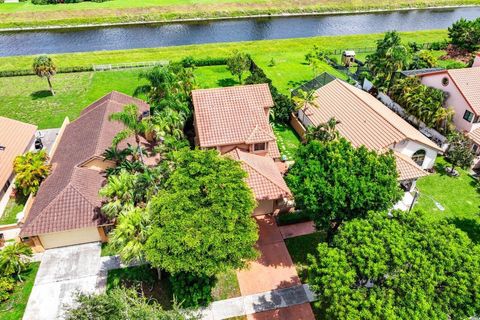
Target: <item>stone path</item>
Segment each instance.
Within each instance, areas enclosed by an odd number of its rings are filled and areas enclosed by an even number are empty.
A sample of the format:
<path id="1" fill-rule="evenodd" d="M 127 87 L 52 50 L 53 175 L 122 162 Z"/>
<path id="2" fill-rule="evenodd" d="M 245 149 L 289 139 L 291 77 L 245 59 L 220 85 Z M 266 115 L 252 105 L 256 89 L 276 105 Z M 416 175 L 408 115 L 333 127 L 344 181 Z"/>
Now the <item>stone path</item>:
<path id="1" fill-rule="evenodd" d="M 213 302 L 209 307 L 201 310 L 198 313 L 203 320 L 217 320 L 246 315 L 261 313 L 257 316 L 264 316 L 266 311 L 276 310 L 275 313 L 280 313 L 282 308 L 289 309 L 296 305 L 300 309 L 302 305 L 306 305 L 310 311 L 304 314 L 307 316 L 300 318 L 293 318 L 288 320 L 299 319 L 306 320 L 314 319 L 308 302 L 315 301 L 315 296 L 311 291 L 307 285 L 298 285 L 292 287 L 269 291 L 246 296 Z M 256 319 L 257 315 L 251 319 Z M 260 319 L 268 319 L 266 318 L 257 318 Z M 267 318 L 271 320 L 275 318 Z"/>
<path id="2" fill-rule="evenodd" d="M 280 226 L 279 228 L 283 238 L 284 239 L 305 235 L 317 232 L 313 221 L 308 221 L 306 222 L 298 223 L 290 225 Z"/>

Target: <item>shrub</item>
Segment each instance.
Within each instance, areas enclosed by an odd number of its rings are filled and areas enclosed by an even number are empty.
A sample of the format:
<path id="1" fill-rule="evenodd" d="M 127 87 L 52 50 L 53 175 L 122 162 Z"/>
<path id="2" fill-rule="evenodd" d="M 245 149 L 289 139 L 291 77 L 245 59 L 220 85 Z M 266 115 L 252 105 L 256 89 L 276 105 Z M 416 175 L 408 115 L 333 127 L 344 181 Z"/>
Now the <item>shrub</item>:
<path id="1" fill-rule="evenodd" d="M 170 277 L 173 293 L 177 301 L 181 303 L 182 307 L 196 307 L 208 305 L 212 300 L 211 292 L 216 283 L 216 277 L 201 276 L 190 273 L 182 272 Z"/>
<path id="2" fill-rule="evenodd" d="M 13 292 L 14 288 L 15 280 L 11 277 L 1 277 L 0 280 L 0 302 L 5 301 L 9 299 L 12 292 Z"/>
<path id="3" fill-rule="evenodd" d="M 298 212 L 282 214 L 278 216 L 278 224 L 282 226 L 283 225 L 288 225 L 303 222 L 310 221 L 311 219 L 310 215 L 308 213 L 301 211 L 296 211 Z"/>

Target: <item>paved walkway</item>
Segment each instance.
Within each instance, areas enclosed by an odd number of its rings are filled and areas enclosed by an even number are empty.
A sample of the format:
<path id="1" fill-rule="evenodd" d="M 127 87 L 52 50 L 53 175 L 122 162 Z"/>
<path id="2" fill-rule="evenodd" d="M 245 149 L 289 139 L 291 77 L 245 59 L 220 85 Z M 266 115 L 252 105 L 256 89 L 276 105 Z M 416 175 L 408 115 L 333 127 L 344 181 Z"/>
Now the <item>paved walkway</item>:
<path id="1" fill-rule="evenodd" d="M 106 282 L 107 271 L 121 267 L 118 257 L 100 257 L 101 247 L 100 242 L 47 250 L 42 254 L 40 267 L 23 317 L 24 320 L 40 320 L 61 319 L 66 306 L 71 304 L 74 300 L 76 292 L 91 293 L 98 293 L 104 291 Z"/>
<path id="2" fill-rule="evenodd" d="M 315 296 L 310 290 L 307 285 L 299 285 L 290 287 L 236 298 L 213 302 L 209 307 L 199 311 L 202 320 L 217 320 L 246 315 L 252 315 L 249 319 L 262 319 L 311 320 L 315 320 L 309 302 L 315 301 Z M 279 318 L 275 316 L 282 315 L 286 316 L 289 314 L 296 314 L 296 317 L 290 318 Z M 301 312 L 299 315 L 294 312 Z"/>
<path id="3" fill-rule="evenodd" d="M 315 225 L 313 221 L 308 221 L 306 222 L 298 223 L 289 225 L 281 226 L 279 228 L 283 238 L 284 239 L 305 235 L 317 232 Z"/>
<path id="4" fill-rule="evenodd" d="M 259 228 L 259 238 L 257 245 L 261 255 L 256 261 L 251 262 L 248 269 L 237 271 L 237 276 L 242 297 L 258 293 L 263 292 L 300 285 L 301 283 L 292 260 L 287 249 L 282 236 L 273 218 L 268 216 L 261 216 L 256 218 Z"/>

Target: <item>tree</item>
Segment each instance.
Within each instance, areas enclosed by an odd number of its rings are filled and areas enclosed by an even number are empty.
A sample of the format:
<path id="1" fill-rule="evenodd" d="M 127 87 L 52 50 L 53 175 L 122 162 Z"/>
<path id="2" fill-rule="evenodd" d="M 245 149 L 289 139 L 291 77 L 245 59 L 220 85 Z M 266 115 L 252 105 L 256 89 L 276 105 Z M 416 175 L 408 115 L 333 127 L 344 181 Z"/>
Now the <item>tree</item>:
<path id="1" fill-rule="evenodd" d="M 317 305 L 323 312 L 324 319 L 469 319 L 480 313 L 480 247 L 474 244 L 464 232 L 443 220 L 432 221 L 420 214 L 394 211 L 392 213 L 380 212 L 371 212 L 364 219 L 358 218 L 344 224 L 330 245 L 326 243 L 319 244 L 316 254 L 308 256 L 308 283 L 319 299 Z"/>
<path id="2" fill-rule="evenodd" d="M 313 140 L 298 149 L 294 164 L 285 178 L 295 197 L 297 207 L 310 215 L 318 227 L 328 229 L 331 236 L 343 222 L 358 217 L 365 217 L 369 210 L 385 210 L 390 208 L 401 199 L 402 193 L 398 185 L 395 158 L 391 153 L 381 154 L 368 150 L 364 147 L 354 148 L 344 137 L 327 143 Z"/>
<path id="3" fill-rule="evenodd" d="M 295 105 L 295 111 L 297 112 L 302 109 L 303 115 L 303 122 L 305 119 L 305 114 L 311 106 L 318 108 L 318 104 L 316 101 L 316 94 L 314 90 L 306 91 L 299 89 L 296 94 L 292 99 Z"/>
<path id="4" fill-rule="evenodd" d="M 36 194 L 42 181 L 50 174 L 51 166 L 47 163 L 49 159 L 47 153 L 43 150 L 37 152 L 27 152 L 26 154 L 16 157 L 13 164 L 15 175 L 15 187 L 19 190 L 26 196 L 30 194 Z"/>
<path id="5" fill-rule="evenodd" d="M 413 55 L 412 61 L 410 64 L 409 69 L 416 69 L 433 68 L 437 66 L 437 58 L 433 55 L 432 51 L 426 50 L 420 50 Z"/>
<path id="6" fill-rule="evenodd" d="M 479 48 L 480 42 L 480 18 L 473 20 L 467 20 L 461 17 L 461 19 L 452 24 L 452 26 L 448 28 L 448 32 L 451 44 L 452 44 L 461 49 L 465 50 L 469 52 L 475 52 Z"/>
<path id="7" fill-rule="evenodd" d="M 254 246 L 258 238 L 256 222 L 251 218 L 255 205 L 254 195 L 245 182 L 246 174 L 236 161 L 227 157 L 222 157 L 216 150 L 181 150 L 174 153 L 174 170 L 166 182 L 164 188 L 151 201 L 148 208 L 152 226 L 145 247 L 146 260 L 155 268 L 160 268 L 174 274 L 181 272 L 191 273 L 200 276 L 213 276 L 223 271 L 245 267 L 247 261 L 258 257 Z"/>
<path id="8" fill-rule="evenodd" d="M 395 30 L 390 32 L 386 32 L 384 38 L 377 41 L 377 48 L 375 53 L 367 56 L 366 61 L 367 66 L 374 76 L 374 83 L 379 88 L 388 91 L 393 82 L 395 74 L 406 66 L 409 58 L 409 51 L 407 47 L 402 44 L 400 36 Z"/>
<path id="9" fill-rule="evenodd" d="M 35 58 L 32 66 L 34 71 L 36 75 L 42 78 L 46 78 L 49 86 L 50 91 L 52 95 L 55 95 L 52 84 L 51 83 L 51 77 L 53 77 L 56 73 L 56 67 L 54 63 L 50 57 L 42 55 Z"/>
<path id="10" fill-rule="evenodd" d="M 138 294 L 135 289 L 115 288 L 106 293 L 98 294 L 79 294 L 76 298 L 74 306 L 67 310 L 65 319 L 70 320 L 89 320 L 93 319 L 100 320 L 124 320 L 128 319 L 145 320 L 192 320 L 196 318 L 185 312 L 180 312 L 177 307 L 170 311 L 164 311 L 158 303 L 153 303 L 142 295 Z"/>
<path id="11" fill-rule="evenodd" d="M 137 153 L 142 163 L 144 163 L 142 147 L 141 146 L 141 141 L 140 139 L 145 132 L 146 128 L 145 122 L 143 121 L 139 112 L 138 106 L 132 104 L 124 107 L 123 111 L 111 114 L 109 117 L 109 121 L 117 121 L 122 123 L 126 128 L 116 134 L 114 138 L 112 143 L 113 147 L 117 147 L 120 142 L 132 136 L 134 136 L 137 147 Z"/>
<path id="12" fill-rule="evenodd" d="M 464 134 L 456 132 L 453 132 L 449 137 L 449 148 L 446 154 L 447 159 L 449 160 L 452 165 L 452 170 L 458 166 L 464 169 L 469 168 L 473 163 L 475 155 L 471 148 L 468 138 Z"/>
<path id="13" fill-rule="evenodd" d="M 21 273 L 27 269 L 29 264 L 29 260 L 28 258 L 32 256 L 32 252 L 31 248 L 24 244 L 15 242 L 6 246 L 0 252 L 0 275 L 5 276 L 13 275 L 17 275 L 21 280 Z"/>
<path id="14" fill-rule="evenodd" d="M 251 60 L 248 54 L 237 51 L 239 50 L 234 50 L 231 55 L 227 60 L 227 68 L 231 73 L 233 76 L 237 76 L 238 78 L 239 83 L 242 83 L 242 80 L 243 74 L 249 70 L 251 65 Z"/>
<path id="15" fill-rule="evenodd" d="M 331 118 L 328 122 L 319 124 L 318 126 L 311 126 L 307 127 L 307 130 L 305 134 L 306 141 L 316 140 L 324 142 L 328 142 L 333 141 L 339 139 L 339 134 L 336 129 L 336 125 L 340 123 L 335 118 Z"/>

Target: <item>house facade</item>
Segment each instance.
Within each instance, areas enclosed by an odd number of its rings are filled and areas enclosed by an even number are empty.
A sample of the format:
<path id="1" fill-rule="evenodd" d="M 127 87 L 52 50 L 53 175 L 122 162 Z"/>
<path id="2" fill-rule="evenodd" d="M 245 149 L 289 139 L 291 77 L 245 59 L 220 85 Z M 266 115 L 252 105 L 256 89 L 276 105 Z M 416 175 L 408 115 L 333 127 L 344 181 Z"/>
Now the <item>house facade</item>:
<path id="1" fill-rule="evenodd" d="M 112 92 L 83 110 L 79 118 L 65 126 L 62 134 L 58 138 L 58 144 L 51 158 L 52 172 L 42 183 L 29 210 L 26 210 L 20 236 L 23 242 L 30 244 L 36 252 L 41 252 L 46 249 L 99 241 L 107 241 L 107 233 L 112 224 L 101 214 L 102 198 L 97 194 L 106 181 L 105 170 L 115 164 L 105 160 L 103 156 L 104 151 L 111 146 L 114 136 L 124 128 L 123 124 L 109 120 L 109 115 L 123 110 L 124 105 L 134 104 L 138 106 L 140 112 L 149 111 L 149 106 L 145 102 L 117 92 Z M 134 144 L 134 137 L 121 143 L 120 148 L 126 147 L 127 143 Z"/>
<path id="2" fill-rule="evenodd" d="M 0 117 L 0 198 L 9 197 L 8 191 L 14 179 L 13 163 L 16 157 L 23 154 L 31 149 L 33 145 L 37 128 L 36 126 L 11 119 L 3 117 Z M 9 201 L 7 199 L 3 201 Z"/>
<path id="3" fill-rule="evenodd" d="M 399 182 L 406 192 L 414 188 L 417 179 L 428 174 L 425 170 L 431 169 L 434 165 L 437 153 L 443 150 L 404 120 L 368 93 L 341 80 L 336 79 L 315 91 L 317 107 L 310 106 L 299 111 L 297 119 L 303 128 L 299 131 L 300 136 L 308 126 L 317 126 L 328 121 L 329 119 L 334 118 L 339 122 L 336 127 L 340 134 L 356 147 L 364 146 L 371 150 L 383 153 L 392 150 L 396 160 Z M 299 125 L 294 125 L 298 132 Z"/>
<path id="4" fill-rule="evenodd" d="M 291 193 L 283 179 L 281 171 L 283 165 L 280 161 L 280 155 L 274 134 L 269 122 L 269 113 L 274 104 L 269 88 L 267 84 L 248 85 L 222 88 L 195 90 L 191 92 L 194 109 L 195 144 L 202 149 L 216 149 L 223 155 L 231 157 L 241 162 L 242 167 L 248 174 L 247 182 L 254 193 L 257 201 L 257 207 L 252 215 L 271 214 L 287 208 L 288 199 L 292 197 Z"/>

